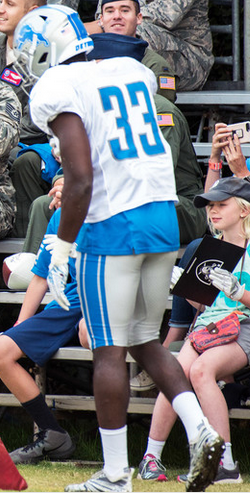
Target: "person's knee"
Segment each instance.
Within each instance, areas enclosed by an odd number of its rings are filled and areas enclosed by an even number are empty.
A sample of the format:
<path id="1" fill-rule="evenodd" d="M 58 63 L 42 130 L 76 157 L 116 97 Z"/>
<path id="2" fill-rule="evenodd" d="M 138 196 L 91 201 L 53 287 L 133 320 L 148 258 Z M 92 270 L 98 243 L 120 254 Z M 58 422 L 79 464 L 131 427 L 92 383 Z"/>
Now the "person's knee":
<path id="1" fill-rule="evenodd" d="M 20 177 L 24 177 L 31 174 L 35 176 L 40 179 L 41 173 L 41 159 L 39 155 L 35 152 L 33 151 L 29 151 L 16 158 L 13 163 L 13 165 L 11 169 L 11 175 L 12 179 L 14 179 Z"/>
<path id="2" fill-rule="evenodd" d="M 12 339 L 7 336 L 1 334 L 0 339 L 0 375 L 2 371 L 2 370 L 6 370 L 10 365 L 10 363 L 16 361 L 16 359 L 13 351 L 12 348 L 14 348 L 14 344 L 15 344 L 12 340 Z"/>
<path id="3" fill-rule="evenodd" d="M 199 358 L 197 358 L 197 359 L 192 365 L 190 369 L 190 381 L 194 389 L 194 390 L 198 390 L 206 384 L 207 379 L 211 378 L 211 368 L 206 366 L 205 362 L 203 361 Z"/>
<path id="4" fill-rule="evenodd" d="M 83 317 L 79 322 L 79 330 L 78 334 L 79 338 L 79 341 L 82 347 L 89 349 L 89 345 L 87 329 L 86 323 Z"/>
<path id="5" fill-rule="evenodd" d="M 116 368 L 116 373 L 119 372 L 119 368 L 123 367 L 125 363 L 126 353 L 126 349 L 122 347 L 114 346 L 104 346 L 98 348 L 94 350 L 94 369 L 96 374 L 100 372 L 101 374 L 108 373 Z"/>

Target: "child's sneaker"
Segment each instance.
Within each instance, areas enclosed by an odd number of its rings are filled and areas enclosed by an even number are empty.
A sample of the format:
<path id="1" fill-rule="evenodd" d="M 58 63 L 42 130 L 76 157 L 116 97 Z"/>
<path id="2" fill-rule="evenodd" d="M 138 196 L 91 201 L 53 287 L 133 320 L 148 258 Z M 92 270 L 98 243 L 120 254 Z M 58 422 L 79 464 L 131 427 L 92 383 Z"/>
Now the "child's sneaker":
<path id="1" fill-rule="evenodd" d="M 163 465 L 160 460 L 155 458 L 152 454 L 148 454 L 143 457 L 143 458 L 139 465 L 139 471 L 137 477 L 138 479 L 147 480 L 166 481 L 168 480 L 165 473 L 166 473 L 166 469 Z"/>
<path id="2" fill-rule="evenodd" d="M 45 429 L 35 434 L 33 442 L 25 446 L 15 450 L 10 453 L 11 458 L 15 464 L 19 464 L 36 463 L 41 460 L 45 460 L 45 457 L 55 460 L 67 459 L 71 457 L 75 449 L 75 446 L 67 432 L 64 433 L 49 429 Z"/>
<path id="3" fill-rule="evenodd" d="M 221 457 L 222 454 L 225 448 L 224 441 L 211 426 L 205 417 L 201 426 L 200 427 L 199 434 L 196 440 L 190 443 L 190 469 L 187 476 L 186 487 L 186 491 L 205 491 L 206 487 L 213 483 L 217 473 Z"/>
<path id="4" fill-rule="evenodd" d="M 222 461 L 219 465 L 218 470 L 216 476 L 214 480 L 214 483 L 235 484 L 239 484 L 243 482 L 241 475 L 240 475 L 238 462 L 235 462 L 235 468 L 231 470 L 229 470 L 223 467 Z M 182 474 L 184 475 L 179 475 L 177 478 L 178 482 L 183 483 L 187 482 L 187 474 Z"/>
<path id="5" fill-rule="evenodd" d="M 242 478 L 240 474 L 238 462 L 235 462 L 235 468 L 231 470 L 224 468 L 222 463 L 220 463 L 216 477 L 214 481 L 216 483 L 222 483 L 227 484 L 225 483 L 234 484 L 239 484 L 243 482 Z"/>

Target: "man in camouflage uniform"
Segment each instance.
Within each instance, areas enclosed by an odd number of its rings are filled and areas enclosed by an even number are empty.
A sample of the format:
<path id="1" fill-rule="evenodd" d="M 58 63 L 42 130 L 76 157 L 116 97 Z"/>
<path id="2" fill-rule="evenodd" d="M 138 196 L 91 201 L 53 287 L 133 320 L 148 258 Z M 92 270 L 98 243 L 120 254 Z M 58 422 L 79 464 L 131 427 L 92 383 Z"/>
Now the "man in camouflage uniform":
<path id="1" fill-rule="evenodd" d="M 150 48 L 164 58 L 169 71 L 173 73 L 178 81 L 178 91 L 193 90 L 201 89 L 205 83 L 212 67 L 214 60 L 212 53 L 212 39 L 208 17 L 208 0 L 140 0 L 142 18 L 142 22 L 137 25 L 137 35 L 141 36 L 144 40 L 148 42 Z M 96 21 L 86 24 L 87 29 L 90 34 L 101 32 L 101 27 L 97 24 L 101 13 L 101 0 L 99 0 L 96 12 Z"/>
<path id="2" fill-rule="evenodd" d="M 205 83 L 209 74 L 214 61 L 212 53 L 212 39 L 208 17 L 208 0 L 140 0 L 143 22 L 138 28 L 138 33 L 148 42 L 151 49 L 157 52 L 164 57 L 174 72 L 178 75 L 180 80 L 178 87 L 179 91 L 201 89 Z"/>
<path id="3" fill-rule="evenodd" d="M 8 159 L 10 150 L 16 145 L 19 139 L 19 128 L 21 116 L 21 105 L 18 98 L 11 87 L 7 86 L 4 82 L 0 81 L 0 237 L 1 239 L 5 237 L 11 232 L 15 218 L 16 209 L 15 198 L 15 190 L 10 179 L 8 169 Z"/>
<path id="4" fill-rule="evenodd" d="M 137 30 L 143 19 L 138 2 L 134 1 L 120 0 L 99 0 L 99 1 L 96 13 L 96 20 L 91 22 L 85 23 L 85 27 L 90 35 L 97 33 L 107 32 L 126 35 L 128 36 L 137 37 Z M 144 65 L 152 70 L 157 78 L 158 86 L 158 93 L 165 97 L 174 103 L 176 99 L 176 91 L 179 86 L 179 80 L 176 74 L 171 68 L 166 60 L 155 51 L 147 47 L 143 58 L 141 61 Z M 114 4 L 113 13 L 111 18 L 110 10 Z"/>
<path id="5" fill-rule="evenodd" d="M 171 147 L 175 176 L 177 193 L 179 202 L 175 205 L 177 213 L 180 235 L 180 245 L 187 244 L 196 238 L 202 237 L 205 233 L 207 229 L 206 213 L 204 209 L 198 211 L 193 202 L 194 196 L 203 192 L 203 175 L 192 144 L 187 120 L 178 107 L 166 99 L 157 94 L 154 98 L 157 111 L 158 123 L 165 138 Z"/>

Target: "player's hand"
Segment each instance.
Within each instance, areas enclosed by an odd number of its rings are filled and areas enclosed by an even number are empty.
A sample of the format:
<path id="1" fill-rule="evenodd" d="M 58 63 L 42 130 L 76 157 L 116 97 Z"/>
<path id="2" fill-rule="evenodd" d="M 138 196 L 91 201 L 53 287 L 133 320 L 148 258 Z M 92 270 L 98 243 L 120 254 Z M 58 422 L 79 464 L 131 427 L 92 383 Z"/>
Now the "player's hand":
<path id="1" fill-rule="evenodd" d="M 51 263 L 49 267 L 49 271 L 47 279 L 48 285 L 51 293 L 53 297 L 64 310 L 68 311 L 69 309 L 70 303 L 67 298 L 64 292 L 66 286 L 68 275 L 68 263 L 57 265 Z"/>
<path id="2" fill-rule="evenodd" d="M 55 234 L 45 234 L 43 241 L 43 242 L 46 246 L 45 247 L 46 250 L 52 252 L 54 248 L 57 237 L 57 235 Z M 77 244 L 74 242 L 69 253 L 69 256 L 73 258 L 76 258 L 77 256 L 76 247 L 77 249 Z"/>
<path id="3" fill-rule="evenodd" d="M 215 269 L 211 269 L 210 274 L 209 272 L 209 277 L 215 287 L 224 293 L 226 296 L 235 301 L 237 301 L 241 299 L 244 293 L 245 289 L 245 284 L 243 285 L 240 284 L 236 276 L 226 270 L 216 267 Z"/>
<path id="4" fill-rule="evenodd" d="M 48 194 L 49 197 L 52 197 L 52 200 L 50 204 L 49 203 L 49 208 L 51 211 L 54 207 L 55 208 L 57 209 L 61 207 L 61 203 L 63 187 L 64 183 L 64 177 L 60 177 L 55 181 L 54 185 L 51 189 Z"/>
<path id="5" fill-rule="evenodd" d="M 170 286 L 170 290 L 172 290 L 182 274 L 184 270 L 183 268 L 176 266 L 174 266 L 173 269 L 171 277 Z"/>
<path id="6" fill-rule="evenodd" d="M 239 178 L 243 178 L 249 174 L 249 171 L 246 164 L 246 160 L 242 152 L 240 141 L 236 133 L 233 138 L 229 137 L 228 140 L 228 145 L 223 148 L 223 152 L 225 156 L 230 169 L 235 176 Z"/>

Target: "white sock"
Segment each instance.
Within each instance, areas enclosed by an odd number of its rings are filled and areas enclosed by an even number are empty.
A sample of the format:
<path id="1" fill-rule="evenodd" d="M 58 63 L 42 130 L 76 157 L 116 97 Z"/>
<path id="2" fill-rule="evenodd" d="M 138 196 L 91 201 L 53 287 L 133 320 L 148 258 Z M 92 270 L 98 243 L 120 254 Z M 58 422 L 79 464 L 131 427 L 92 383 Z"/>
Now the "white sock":
<path id="1" fill-rule="evenodd" d="M 162 451 L 165 444 L 165 441 L 158 441 L 148 437 L 148 439 L 147 448 L 145 453 L 144 456 L 148 454 L 150 454 L 154 456 L 155 458 L 160 459 L 161 457 Z"/>
<path id="2" fill-rule="evenodd" d="M 199 426 L 204 421 L 204 416 L 198 401 L 194 393 L 187 391 L 179 394 L 173 399 L 172 404 L 173 408 L 180 418 L 185 428 L 189 442 L 195 439 L 199 432 Z"/>
<path id="3" fill-rule="evenodd" d="M 101 436 L 103 453 L 104 461 L 104 470 L 108 477 L 111 481 L 115 481 L 121 478 L 124 472 L 124 468 L 128 467 L 127 440 L 127 425 L 119 429 L 106 429 L 98 428 Z"/>
<path id="4" fill-rule="evenodd" d="M 223 464 L 223 467 L 229 470 L 231 470 L 235 468 L 235 464 L 233 460 L 232 453 L 232 445 L 230 442 L 226 442 L 225 444 L 225 448 L 226 447 L 221 459 Z"/>

